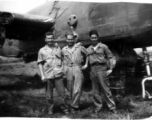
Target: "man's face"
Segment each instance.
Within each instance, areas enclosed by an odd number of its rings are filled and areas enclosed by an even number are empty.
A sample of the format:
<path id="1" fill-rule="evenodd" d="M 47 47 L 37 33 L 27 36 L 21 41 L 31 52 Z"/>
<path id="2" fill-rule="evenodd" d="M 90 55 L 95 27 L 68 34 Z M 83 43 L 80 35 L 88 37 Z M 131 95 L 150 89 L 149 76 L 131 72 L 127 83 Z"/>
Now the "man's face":
<path id="1" fill-rule="evenodd" d="M 54 39 L 53 35 L 46 35 L 46 39 L 45 40 L 48 45 L 52 45 L 54 43 Z"/>
<path id="2" fill-rule="evenodd" d="M 90 39 L 93 45 L 96 45 L 98 42 L 98 36 L 96 34 L 92 34 L 90 37 Z"/>
<path id="3" fill-rule="evenodd" d="M 72 35 L 67 35 L 66 41 L 68 44 L 68 46 L 73 46 L 74 44 L 74 36 Z"/>

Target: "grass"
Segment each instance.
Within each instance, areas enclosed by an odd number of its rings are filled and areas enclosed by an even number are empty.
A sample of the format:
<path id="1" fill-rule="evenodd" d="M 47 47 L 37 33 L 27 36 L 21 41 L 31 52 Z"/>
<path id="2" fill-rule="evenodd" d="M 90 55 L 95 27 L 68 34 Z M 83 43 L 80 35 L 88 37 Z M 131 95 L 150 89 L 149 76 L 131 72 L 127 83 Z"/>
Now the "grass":
<path id="1" fill-rule="evenodd" d="M 46 100 L 44 95 L 43 94 L 39 95 L 27 94 L 27 92 L 14 90 L 12 91 L 1 90 L 0 99 L 0 116 L 3 117 L 39 117 L 50 118 L 48 117 L 55 118 L 60 118 L 65 115 L 61 112 L 60 105 L 60 98 L 56 95 L 55 100 L 54 98 L 55 104 L 55 109 L 54 107 L 55 114 L 51 116 L 49 115 L 48 114 L 48 107 L 49 105 Z M 124 97 L 121 102 L 116 101 L 118 114 L 117 115 L 110 113 L 104 101 L 103 111 L 100 112 L 102 113 L 95 114 L 93 111 L 94 108 L 91 99 L 86 93 L 83 93 L 83 95 L 81 98 L 80 110 L 79 112 L 78 110 L 76 114 L 69 114 L 68 117 L 71 118 L 77 118 L 77 119 L 81 118 L 88 119 L 88 118 L 95 119 L 100 119 L 98 118 L 105 119 L 123 119 L 127 120 L 136 119 L 140 119 L 148 117 L 150 117 L 152 113 L 152 102 L 150 101 L 142 101 L 142 100 L 141 96 L 134 96 L 132 95 Z"/>
<path id="2" fill-rule="evenodd" d="M 48 109 L 49 105 L 46 100 L 45 97 L 45 83 L 41 83 L 39 76 L 35 74 L 28 76 L 24 74 L 16 74 L 16 75 L 11 71 L 10 73 L 4 74 L 4 72 L 0 72 L 0 117 L 31 117 L 56 118 L 60 118 L 64 117 L 64 115 L 60 108 L 61 100 L 58 96 L 55 90 L 54 93 L 54 99 L 55 103 L 54 112 L 56 112 L 52 115 L 48 115 Z M 80 110 L 78 111 L 74 114 L 70 113 L 67 117 L 69 118 L 86 119 L 118 119 L 124 120 L 141 119 L 149 117 L 152 115 L 152 102 L 150 101 L 143 101 L 141 95 L 142 94 L 135 94 L 137 95 L 129 94 L 128 94 L 120 99 L 115 98 L 118 114 L 111 114 L 104 100 L 103 109 L 100 113 L 96 114 L 94 112 L 94 107 L 92 101 L 92 92 L 88 89 L 81 95 Z M 20 66 L 27 68 L 22 64 L 21 63 L 19 67 L 15 65 L 16 69 L 22 67 Z M 13 69 L 14 70 L 13 66 L 9 67 L 9 66 L 5 67 L 5 68 L 9 69 Z M 36 67 L 32 65 L 29 66 L 35 69 Z M 5 69 L 2 66 L 0 69 Z"/>

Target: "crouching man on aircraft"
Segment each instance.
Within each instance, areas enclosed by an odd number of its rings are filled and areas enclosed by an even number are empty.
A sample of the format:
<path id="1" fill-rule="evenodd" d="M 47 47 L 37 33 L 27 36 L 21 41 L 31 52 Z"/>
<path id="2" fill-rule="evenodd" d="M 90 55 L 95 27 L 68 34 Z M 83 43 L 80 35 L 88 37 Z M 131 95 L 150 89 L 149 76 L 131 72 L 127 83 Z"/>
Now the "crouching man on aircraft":
<path id="1" fill-rule="evenodd" d="M 72 31 L 67 31 L 66 36 L 66 41 L 68 45 L 63 48 L 62 50 L 63 58 L 64 70 L 67 81 L 67 88 L 70 93 L 71 105 L 71 112 L 74 113 L 79 107 L 79 102 L 82 91 L 82 87 L 84 79 L 83 72 L 83 70 L 87 68 L 87 60 L 88 62 L 87 56 L 87 52 L 85 48 L 81 45 L 77 43 L 75 43 L 75 39 L 74 35 Z"/>
<path id="2" fill-rule="evenodd" d="M 94 95 L 93 97 L 93 101 L 96 107 L 95 112 L 96 113 L 98 113 L 102 108 L 102 104 L 101 91 L 104 94 L 106 102 L 108 106 L 111 111 L 111 112 L 116 113 L 116 108 L 115 103 L 112 96 L 110 89 L 107 82 L 107 77 L 110 73 L 111 74 L 113 66 L 112 65 L 112 54 L 111 52 L 106 45 L 98 41 L 98 34 L 96 30 L 91 30 L 89 34 L 92 45 L 91 45 L 87 48 L 88 56 L 88 62 L 90 66 L 90 78 L 92 82 L 93 91 Z M 110 69 L 107 69 L 107 61 L 111 62 L 110 63 Z"/>
<path id="3" fill-rule="evenodd" d="M 53 86 L 55 86 L 56 90 L 61 97 L 62 97 L 63 101 L 63 105 L 61 107 L 64 113 L 67 114 L 68 114 L 68 107 L 66 103 L 66 99 L 67 99 L 65 94 L 65 90 L 63 82 L 63 68 L 61 56 L 61 51 L 60 47 L 57 46 L 54 42 L 54 37 L 53 33 L 49 32 L 47 33 L 46 34 L 46 40 L 45 38 L 46 45 L 42 48 L 39 51 L 38 56 L 38 60 L 37 60 L 41 75 L 41 77 L 42 81 L 47 83 L 46 86 L 46 98 L 48 101 L 50 105 L 49 108 L 49 113 L 50 115 L 53 114 L 53 105 L 54 107 L 53 100 Z"/>

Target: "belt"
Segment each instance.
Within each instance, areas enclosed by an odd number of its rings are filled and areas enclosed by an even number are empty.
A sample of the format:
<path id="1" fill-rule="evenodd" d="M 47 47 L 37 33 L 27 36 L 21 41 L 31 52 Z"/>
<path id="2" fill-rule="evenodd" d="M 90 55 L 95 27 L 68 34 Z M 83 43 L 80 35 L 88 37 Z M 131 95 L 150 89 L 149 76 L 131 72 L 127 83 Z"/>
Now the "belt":
<path id="1" fill-rule="evenodd" d="M 95 66 L 102 65 L 106 65 L 106 63 L 102 63 L 94 62 L 96 63 L 92 63 L 91 66 Z"/>
<path id="2" fill-rule="evenodd" d="M 73 63 L 68 63 L 67 66 L 71 67 L 77 65 Z"/>
<path id="3" fill-rule="evenodd" d="M 65 66 L 72 67 L 77 65 L 74 63 L 69 63 L 64 65 L 67 65 Z"/>

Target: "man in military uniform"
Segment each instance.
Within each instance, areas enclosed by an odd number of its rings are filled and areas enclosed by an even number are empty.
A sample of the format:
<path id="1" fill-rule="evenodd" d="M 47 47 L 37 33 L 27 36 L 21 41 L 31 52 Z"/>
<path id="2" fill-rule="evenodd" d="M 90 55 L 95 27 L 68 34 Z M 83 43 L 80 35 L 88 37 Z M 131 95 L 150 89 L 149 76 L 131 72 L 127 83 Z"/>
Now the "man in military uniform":
<path id="1" fill-rule="evenodd" d="M 54 107 L 53 100 L 53 86 L 55 86 L 56 90 L 61 97 L 62 97 L 63 101 L 63 103 L 62 108 L 65 113 L 68 114 L 68 110 L 66 102 L 65 87 L 64 89 L 63 78 L 63 68 L 61 56 L 61 51 L 60 47 L 56 46 L 58 45 L 54 43 L 54 37 L 52 33 L 51 32 L 47 32 L 49 33 L 46 33 L 46 40 L 45 38 L 46 45 L 42 48 L 40 49 L 38 54 L 38 58 L 37 62 L 40 70 L 41 76 L 42 81 L 47 83 L 46 86 L 46 98 L 48 101 L 50 105 L 49 108 L 49 114 L 53 114 L 53 105 Z"/>
<path id="2" fill-rule="evenodd" d="M 68 45 L 63 48 L 62 50 L 63 58 L 64 70 L 67 81 L 67 88 L 70 93 L 71 103 L 71 107 L 72 111 L 70 112 L 75 112 L 75 110 L 79 108 L 79 101 L 82 91 L 82 85 L 84 80 L 83 71 L 81 71 L 87 68 L 87 60 L 88 62 L 87 56 L 87 52 L 85 48 L 81 45 L 76 43 L 75 42 L 74 36 L 72 31 L 67 31 L 66 36 L 66 41 Z"/>
<path id="3" fill-rule="evenodd" d="M 100 111 L 102 108 L 102 103 L 101 92 L 102 92 L 105 98 L 106 102 L 108 106 L 111 111 L 111 112 L 116 113 L 116 108 L 115 103 L 112 96 L 110 89 L 108 85 L 108 81 L 107 76 L 111 74 L 113 68 L 112 61 L 112 54 L 111 52 L 106 45 L 98 41 L 98 34 L 96 30 L 93 30 L 89 32 L 90 39 L 92 43 L 92 45 L 88 47 L 87 52 L 88 52 L 88 56 L 90 68 L 90 78 L 92 82 L 93 92 L 93 101 L 96 107 L 95 111 L 96 113 Z M 109 62 L 109 68 L 108 70 L 107 62 Z"/>

